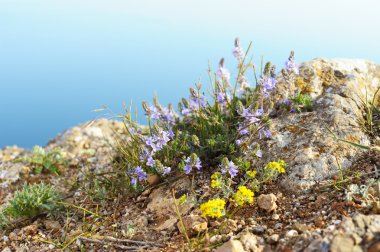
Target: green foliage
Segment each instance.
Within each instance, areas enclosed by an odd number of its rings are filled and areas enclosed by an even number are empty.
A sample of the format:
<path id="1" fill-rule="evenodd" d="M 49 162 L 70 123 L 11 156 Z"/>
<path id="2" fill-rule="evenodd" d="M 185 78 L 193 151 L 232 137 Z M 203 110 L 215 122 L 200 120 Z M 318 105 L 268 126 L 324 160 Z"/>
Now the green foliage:
<path id="1" fill-rule="evenodd" d="M 22 190 L 16 192 L 14 196 L 2 210 L 0 216 L 0 222 L 7 223 L 3 220 L 23 217 L 27 217 L 29 218 L 45 213 L 50 213 L 59 206 L 54 202 L 61 200 L 62 198 L 56 190 L 54 186 L 42 184 L 41 182 L 40 184 L 34 184 L 32 185 L 24 184 Z"/>
<path id="2" fill-rule="evenodd" d="M 373 96 L 370 100 L 366 97 L 363 99 L 359 96 L 361 108 L 363 113 L 363 117 L 359 116 L 359 122 L 362 127 L 362 129 L 370 135 L 373 136 L 378 136 L 380 133 L 380 100 L 380 96 L 378 95 L 380 90 L 380 86 L 375 92 Z"/>
<path id="3" fill-rule="evenodd" d="M 56 175 L 60 174 L 59 166 L 67 166 L 67 160 L 65 160 L 64 155 L 61 149 L 57 148 L 47 151 L 39 146 L 34 146 L 32 152 L 32 156 L 23 158 L 16 160 L 30 164 L 36 174 L 39 174 L 45 171 L 49 171 Z"/>
<path id="4" fill-rule="evenodd" d="M 115 155 L 113 161 L 113 170 L 114 178 L 109 181 L 124 180 L 129 181 L 129 186 L 125 186 L 138 191 L 143 189 L 147 184 L 147 175 L 156 174 L 162 179 L 182 173 L 191 174 L 220 171 L 225 179 L 225 187 L 229 196 L 235 192 L 235 185 L 242 184 L 238 181 L 246 180 L 246 171 L 261 170 L 257 165 L 265 150 L 260 149 L 260 139 L 271 138 L 269 115 L 273 105 L 266 101 L 277 84 L 275 68 L 270 62 L 263 64 L 259 72 L 251 61 L 246 62 L 246 56 L 250 50 L 251 43 L 246 52 L 242 51 L 237 39 L 235 43 L 234 55 L 237 60 L 237 76 L 232 79 L 224 64 L 224 58 L 220 61 L 217 71 L 212 72 L 210 65 L 208 71 L 211 90 L 204 91 L 200 82 L 189 90 L 189 98 L 181 98 L 176 112 L 171 104 L 166 107 L 161 104 L 156 96 L 153 100 L 153 105 L 143 102 L 142 106 L 148 119 L 148 126 L 140 126 L 132 112 L 132 106 L 125 110 L 125 114 L 121 118 L 125 127 L 125 134 L 121 134 L 116 138 Z M 310 109 L 312 105 L 311 99 L 305 95 L 298 95 L 293 101 L 299 108 Z M 290 81 L 298 73 L 294 59 L 294 53 L 292 53 L 286 66 L 286 72 Z M 256 191 L 261 183 L 251 184 L 258 179 L 249 178 L 245 183 Z M 247 77 L 250 70 L 255 78 L 251 87 Z M 274 178 L 279 171 L 270 173 L 261 173 L 272 175 L 267 177 Z"/>
<path id="5" fill-rule="evenodd" d="M 281 108 L 286 110 L 288 111 L 300 113 L 303 112 L 309 112 L 313 110 L 313 101 L 312 99 L 309 95 L 298 92 L 295 96 L 289 99 L 287 99 L 283 102 L 281 104 Z"/>
<path id="6" fill-rule="evenodd" d="M 305 94 L 298 93 L 296 96 L 291 99 L 295 104 L 295 110 L 298 112 L 308 111 L 308 112 L 313 110 L 313 102 L 310 96 Z"/>

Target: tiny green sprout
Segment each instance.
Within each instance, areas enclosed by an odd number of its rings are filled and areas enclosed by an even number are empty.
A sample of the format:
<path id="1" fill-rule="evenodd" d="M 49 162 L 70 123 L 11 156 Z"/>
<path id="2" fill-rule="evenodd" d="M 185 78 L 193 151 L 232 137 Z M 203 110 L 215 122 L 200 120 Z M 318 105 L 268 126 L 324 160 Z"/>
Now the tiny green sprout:
<path id="1" fill-rule="evenodd" d="M 39 174 L 45 171 L 49 171 L 56 175 L 60 175 L 59 166 L 67 166 L 67 160 L 65 160 L 64 155 L 61 149 L 57 148 L 52 149 L 47 151 L 43 148 L 39 146 L 34 146 L 32 150 L 32 156 L 19 159 L 17 159 L 16 162 L 24 162 L 29 163 L 35 173 Z"/>
<path id="2" fill-rule="evenodd" d="M 295 104 L 295 109 L 297 112 L 308 111 L 312 111 L 313 109 L 313 103 L 312 99 L 309 95 L 298 93 L 296 96 L 291 99 Z"/>
<path id="3" fill-rule="evenodd" d="M 2 210 L 1 214 L 3 220 L 5 216 L 8 219 L 13 219 L 23 217 L 27 217 L 29 218 L 34 217 L 40 214 L 51 213 L 60 206 L 54 202 L 60 201 L 62 198 L 60 194 L 56 190 L 54 186 L 42 183 L 38 184 L 34 184 L 32 185 L 24 184 L 22 189 L 20 191 L 16 191 L 15 195 L 13 197 Z"/>

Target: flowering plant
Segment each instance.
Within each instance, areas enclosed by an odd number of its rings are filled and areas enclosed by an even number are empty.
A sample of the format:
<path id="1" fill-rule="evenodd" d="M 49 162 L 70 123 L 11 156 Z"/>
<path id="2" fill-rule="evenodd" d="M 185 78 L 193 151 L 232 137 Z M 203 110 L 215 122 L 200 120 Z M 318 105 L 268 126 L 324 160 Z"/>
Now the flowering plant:
<path id="1" fill-rule="evenodd" d="M 256 67 L 251 61 L 246 61 L 251 45 L 244 51 L 240 44 L 240 40 L 236 38 L 233 54 L 237 61 L 237 76 L 232 76 L 225 64 L 223 57 L 215 73 L 213 73 L 210 66 L 208 72 L 211 85 L 211 97 L 207 98 L 200 82 L 190 88 L 189 97 L 181 99 L 176 112 L 171 104 L 166 107 L 160 104 L 156 96 L 153 100 L 153 104 L 142 102 L 148 122 L 148 126 L 142 126 L 133 120 L 130 108 L 122 118 L 125 126 L 126 137 L 120 137 L 117 142 L 116 155 L 114 159 L 114 167 L 118 174 L 124 174 L 128 179 L 132 187 L 136 189 L 144 187 L 149 174 L 155 174 L 162 178 L 180 173 L 193 174 L 207 170 L 217 169 L 219 174 L 212 179 L 212 188 L 224 190 L 227 198 L 233 193 L 232 185 L 234 180 L 244 177 L 246 183 L 256 180 L 253 168 L 266 152 L 261 149 L 258 140 L 264 138 L 270 138 L 272 134 L 269 124 L 269 109 L 264 101 L 271 93 L 277 84 L 275 66 L 268 62 L 258 75 Z M 291 79 L 293 74 L 298 72 L 293 52 L 285 65 L 285 72 Z M 247 77 L 247 72 L 252 70 L 255 78 L 253 87 Z M 247 174 L 242 172 L 250 170 Z"/>

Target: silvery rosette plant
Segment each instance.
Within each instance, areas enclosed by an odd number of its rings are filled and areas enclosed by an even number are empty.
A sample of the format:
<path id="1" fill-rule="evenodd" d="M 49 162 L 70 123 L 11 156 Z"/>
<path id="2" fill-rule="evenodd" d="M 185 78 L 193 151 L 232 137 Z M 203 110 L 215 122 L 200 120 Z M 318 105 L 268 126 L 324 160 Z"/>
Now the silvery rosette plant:
<path id="1" fill-rule="evenodd" d="M 189 174 L 194 174 L 205 171 L 213 172 L 218 171 L 232 180 L 239 176 L 245 176 L 240 171 L 248 171 L 262 156 L 265 151 L 260 149 L 259 139 L 272 137 L 269 125 L 269 109 L 264 101 L 269 97 L 277 82 L 275 68 L 270 62 L 263 64 L 258 75 L 256 66 L 247 57 L 251 44 L 245 52 L 242 48 L 238 39 L 236 39 L 233 54 L 237 61 L 237 75 L 233 78 L 225 65 L 224 59 L 220 60 L 217 71 L 213 73 L 209 67 L 209 80 L 211 84 L 210 96 L 206 97 L 201 82 L 190 88 L 189 97 L 181 100 L 176 111 L 170 103 L 167 107 L 160 104 L 156 96 L 151 105 L 143 101 L 143 107 L 148 120 L 148 126 L 142 126 L 133 120 L 131 111 L 127 111 L 123 118 L 127 136 L 124 141 L 117 139 L 117 153 L 114 159 L 114 166 L 119 175 L 125 175 L 131 186 L 136 189 L 145 186 L 148 174 L 156 174 L 162 178 L 182 173 Z M 286 71 L 290 77 L 298 72 L 293 53 L 286 63 Z M 248 80 L 247 75 L 248 71 L 253 71 L 254 79 L 253 84 Z"/>

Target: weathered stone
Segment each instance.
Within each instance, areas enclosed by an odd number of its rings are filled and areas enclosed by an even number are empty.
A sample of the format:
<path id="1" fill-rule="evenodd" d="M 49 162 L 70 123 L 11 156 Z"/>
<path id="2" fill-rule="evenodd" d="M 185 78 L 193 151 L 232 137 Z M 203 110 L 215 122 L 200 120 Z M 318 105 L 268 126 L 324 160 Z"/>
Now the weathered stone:
<path id="1" fill-rule="evenodd" d="M 335 236 L 331 244 L 331 252 L 352 252 L 354 245 L 354 241 L 349 237 L 341 235 L 337 235 L 339 236 Z"/>
<path id="2" fill-rule="evenodd" d="M 330 247 L 328 243 L 325 241 L 321 239 L 316 239 L 318 240 L 313 240 L 304 251 L 305 252 L 328 252 Z"/>
<path id="3" fill-rule="evenodd" d="M 347 144 L 335 140 L 327 129 L 331 130 L 340 138 L 364 145 L 370 145 L 368 137 L 359 127 L 357 119 L 361 117 L 362 113 L 358 104 L 359 98 L 371 97 L 380 84 L 380 66 L 368 61 L 360 60 L 342 60 L 316 59 L 300 65 L 300 74 L 294 83 L 287 83 L 282 76 L 278 78 L 277 86 L 270 98 L 270 102 L 277 104 L 284 100 L 290 98 L 299 91 L 309 95 L 314 99 L 313 111 L 300 113 L 280 112 L 277 117 L 272 119 L 272 129 L 273 133 L 272 140 L 267 143 L 271 150 L 270 155 L 262 157 L 262 163 L 283 158 L 288 165 L 286 174 L 281 185 L 299 194 L 303 190 L 307 190 L 317 182 L 338 173 L 339 166 L 345 169 L 349 167 L 362 150 Z M 340 73 L 338 78 L 334 73 Z"/>
<path id="4" fill-rule="evenodd" d="M 15 163 L 11 161 L 0 161 L 0 187 L 5 188 L 9 187 L 12 184 L 18 181 L 23 173 L 27 173 L 29 169 L 29 168 L 20 163 Z"/>
<path id="5" fill-rule="evenodd" d="M 240 242 L 241 242 L 243 246 L 246 251 L 257 251 L 258 247 L 258 240 L 256 236 L 250 233 L 245 233 L 240 236 Z"/>
<path id="6" fill-rule="evenodd" d="M 253 228 L 252 232 L 255 234 L 260 235 L 264 233 L 265 232 L 265 228 L 262 226 L 257 226 Z"/>
<path id="7" fill-rule="evenodd" d="M 160 181 L 160 177 L 156 174 L 150 174 L 147 176 L 147 180 L 150 186 L 154 186 L 157 185 Z"/>
<path id="8" fill-rule="evenodd" d="M 267 211 L 272 211 L 276 209 L 277 208 L 277 204 L 276 203 L 277 198 L 274 194 L 270 193 L 272 194 L 263 194 L 261 195 L 257 198 L 257 202 L 259 207 L 266 210 Z"/>
<path id="9" fill-rule="evenodd" d="M 26 235 L 33 235 L 37 234 L 38 229 L 37 226 L 38 225 L 33 224 L 28 226 L 27 226 L 22 229 L 22 232 Z"/>
<path id="10" fill-rule="evenodd" d="M 298 232 L 295 230 L 290 230 L 286 233 L 286 237 L 291 237 L 298 236 Z"/>
<path id="11" fill-rule="evenodd" d="M 309 230 L 309 227 L 307 225 L 299 223 L 295 223 L 293 226 L 293 228 L 299 232 L 299 233 L 303 233 Z"/>
<path id="12" fill-rule="evenodd" d="M 14 232 L 9 233 L 9 236 L 8 236 L 11 241 L 14 241 L 18 240 L 18 237 L 16 233 Z"/>
<path id="13" fill-rule="evenodd" d="M 46 229 L 51 231 L 56 232 L 60 230 L 62 228 L 59 222 L 58 221 L 50 220 L 45 220 L 44 223 Z"/>
<path id="14" fill-rule="evenodd" d="M 228 233 L 237 231 L 238 227 L 237 229 L 237 223 L 236 221 L 232 219 L 230 219 L 226 220 L 220 227 L 219 230 L 221 234 L 228 234 Z"/>
<path id="15" fill-rule="evenodd" d="M 147 205 L 147 210 L 155 214 L 157 218 L 167 218 L 170 216 L 177 219 L 177 214 L 175 208 L 175 204 L 172 193 L 172 187 L 178 192 L 183 191 L 181 195 L 188 191 L 191 186 L 191 182 L 189 178 L 185 177 L 173 183 L 171 187 L 160 187 L 152 191 L 149 197 L 150 202 Z M 188 203 L 179 206 L 181 216 L 185 216 L 190 210 L 193 205 L 191 200 L 188 200 Z"/>
<path id="16" fill-rule="evenodd" d="M 210 238 L 210 243 L 212 244 L 218 242 L 220 242 L 222 239 L 222 235 L 215 235 Z"/>
<path id="17" fill-rule="evenodd" d="M 173 231 L 176 223 L 177 223 L 178 220 L 175 218 L 171 218 L 169 219 L 168 219 L 162 223 L 158 226 L 154 228 L 158 232 L 167 230 L 168 231 Z"/>
<path id="18" fill-rule="evenodd" d="M 217 248 L 216 252 L 245 252 L 245 251 L 241 242 L 237 240 L 229 240 L 228 242 L 224 243 L 221 247 Z"/>
<path id="19" fill-rule="evenodd" d="M 380 242 L 376 242 L 370 246 L 367 251 L 370 252 L 376 252 L 380 251 Z"/>
<path id="20" fill-rule="evenodd" d="M 270 244 L 274 244 L 278 243 L 278 242 L 280 238 L 279 234 L 272 234 L 269 238 L 268 236 L 267 242 Z"/>
<path id="21" fill-rule="evenodd" d="M 200 216 L 193 215 L 189 215 L 189 216 L 182 217 L 182 224 L 179 220 L 177 224 L 178 231 L 179 229 L 182 234 L 184 231 L 182 225 L 183 222 L 183 225 L 187 234 L 187 235 L 191 236 L 195 235 L 199 233 L 207 230 L 207 221 L 203 218 Z"/>
<path id="22" fill-rule="evenodd" d="M 9 247 L 5 247 L 2 251 L 3 252 L 12 252 L 12 251 Z"/>

